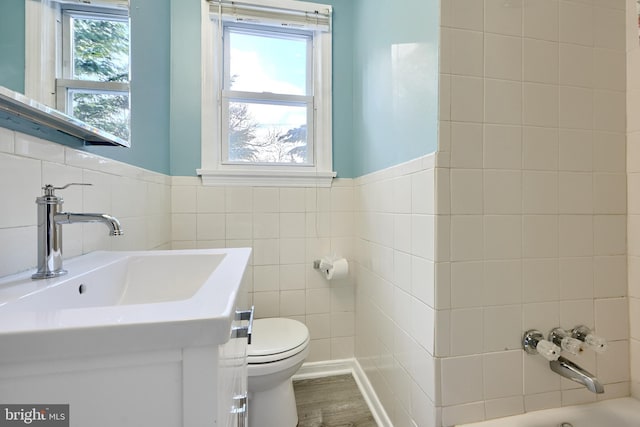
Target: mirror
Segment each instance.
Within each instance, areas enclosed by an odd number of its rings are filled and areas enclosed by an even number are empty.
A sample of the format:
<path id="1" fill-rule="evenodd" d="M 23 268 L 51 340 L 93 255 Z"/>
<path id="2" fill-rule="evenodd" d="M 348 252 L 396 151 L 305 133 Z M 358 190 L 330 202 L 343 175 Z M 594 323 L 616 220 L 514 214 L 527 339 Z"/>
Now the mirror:
<path id="1" fill-rule="evenodd" d="M 129 80 L 129 13 L 128 0 L 24 0 L 24 96 L 5 87 L 0 93 L 0 109 L 14 113 L 39 125 L 45 125 L 80 138 L 91 144 L 111 144 L 129 146 L 130 111 Z"/>
<path id="2" fill-rule="evenodd" d="M 15 130 L 23 131 L 47 139 L 54 140 L 46 130 L 59 131 L 82 140 L 88 145 L 116 145 L 130 147 L 129 141 L 125 140 L 94 126 L 42 104 L 7 88 L 0 85 L 0 112 L 6 112 L 8 116 L 0 118 L 5 119 L 4 125 Z M 38 126 L 30 132 L 28 128 L 30 123 Z M 44 126 L 45 131 L 39 126 Z"/>

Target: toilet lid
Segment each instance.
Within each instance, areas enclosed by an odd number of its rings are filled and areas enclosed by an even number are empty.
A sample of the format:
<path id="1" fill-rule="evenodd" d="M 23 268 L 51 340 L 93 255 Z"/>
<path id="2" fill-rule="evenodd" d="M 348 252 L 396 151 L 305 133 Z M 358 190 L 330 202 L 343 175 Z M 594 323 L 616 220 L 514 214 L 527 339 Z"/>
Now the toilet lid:
<path id="1" fill-rule="evenodd" d="M 254 319 L 252 333 L 252 341 L 247 350 L 249 358 L 254 357 L 274 355 L 287 352 L 296 348 L 308 342 L 309 334 L 307 327 L 302 323 L 296 320 L 281 318 Z"/>

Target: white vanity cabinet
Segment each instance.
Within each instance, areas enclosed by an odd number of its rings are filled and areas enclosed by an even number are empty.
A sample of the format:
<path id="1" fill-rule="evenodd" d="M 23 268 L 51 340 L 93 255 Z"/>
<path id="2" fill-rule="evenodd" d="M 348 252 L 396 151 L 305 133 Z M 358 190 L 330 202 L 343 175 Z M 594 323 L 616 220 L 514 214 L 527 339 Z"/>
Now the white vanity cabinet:
<path id="1" fill-rule="evenodd" d="M 241 288 L 236 306 L 235 317 L 232 321 L 228 341 L 218 346 L 186 350 L 183 368 L 185 375 L 183 379 L 184 392 L 183 427 L 215 426 L 220 427 L 248 427 L 247 353 L 250 327 L 253 320 L 253 307 L 248 311 L 248 294 Z"/>
<path id="2" fill-rule="evenodd" d="M 227 343 L 214 347 L 209 347 L 185 349 L 183 365 L 183 389 L 184 393 L 183 402 L 183 427 L 211 426 L 222 427 L 244 427 L 248 426 L 247 375 L 247 337 L 231 337 Z M 247 322 L 234 321 L 233 327 L 245 326 Z"/>
<path id="3" fill-rule="evenodd" d="M 219 393 L 218 406 L 219 421 L 218 425 L 225 427 L 244 427 L 248 425 L 248 400 L 247 379 L 247 337 L 232 337 L 227 343 L 219 347 L 219 356 L 218 371 L 219 375 L 218 386 Z M 242 325 L 237 327 L 243 328 L 246 325 Z"/>
<path id="4" fill-rule="evenodd" d="M 246 360 L 247 338 L 231 338 L 221 345 L 197 346 L 177 349 L 76 359 L 65 359 L 20 363 L 0 364 L 0 401 L 4 404 L 70 404 L 70 427 L 138 427 L 143 426 L 166 427 L 243 427 L 248 426 L 243 398 L 247 396 L 247 369 Z"/>

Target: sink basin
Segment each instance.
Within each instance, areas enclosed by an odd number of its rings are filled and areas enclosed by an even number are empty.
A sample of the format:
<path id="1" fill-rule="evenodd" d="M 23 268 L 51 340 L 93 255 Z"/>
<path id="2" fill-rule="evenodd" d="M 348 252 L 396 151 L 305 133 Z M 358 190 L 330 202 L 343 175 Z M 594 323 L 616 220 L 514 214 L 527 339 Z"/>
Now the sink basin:
<path id="1" fill-rule="evenodd" d="M 174 255 L 144 256 L 132 256 L 117 265 L 115 274 L 119 276 L 118 280 L 124 285 L 121 289 L 121 293 L 116 294 L 117 301 L 113 301 L 118 305 L 143 304 L 183 300 L 193 297 L 198 290 L 203 286 L 223 260 L 226 254 L 176 254 Z"/>
<path id="2" fill-rule="evenodd" d="M 52 279 L 42 288 L 39 283 L 19 280 L 6 284 L 7 294 L 15 293 L 16 297 L 0 301 L 0 314 L 4 311 L 44 310 L 136 304 L 149 304 L 184 300 L 192 297 L 206 282 L 227 255 L 218 253 L 158 253 L 150 252 L 145 254 L 119 254 L 97 253 L 90 255 L 71 266 L 71 273 L 60 280 Z M 94 258 L 103 264 L 95 268 L 91 262 Z M 0 299 L 4 292 L 0 291 Z"/>
<path id="3" fill-rule="evenodd" d="M 140 351 L 223 343 L 229 338 L 229 329 L 239 296 L 246 297 L 240 290 L 250 253 L 248 248 L 165 251 L 96 252 L 65 261 L 67 275 L 45 280 L 30 280 L 31 271 L 0 279 L 0 337 L 4 345 L 0 352 L 0 362 L 69 356 L 73 355 L 136 350 Z"/>

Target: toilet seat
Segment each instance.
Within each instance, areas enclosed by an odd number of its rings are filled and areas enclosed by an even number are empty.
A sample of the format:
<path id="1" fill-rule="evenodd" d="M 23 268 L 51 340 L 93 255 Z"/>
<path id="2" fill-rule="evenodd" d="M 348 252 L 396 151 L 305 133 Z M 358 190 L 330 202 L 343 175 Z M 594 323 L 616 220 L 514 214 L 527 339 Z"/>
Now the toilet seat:
<path id="1" fill-rule="evenodd" d="M 289 358 L 301 352 L 308 346 L 309 340 L 309 333 L 307 327 L 300 322 L 291 319 L 279 318 L 270 318 L 266 319 L 257 319 L 253 321 L 252 342 L 248 347 L 247 352 L 248 364 L 261 364 L 270 363 Z"/>

